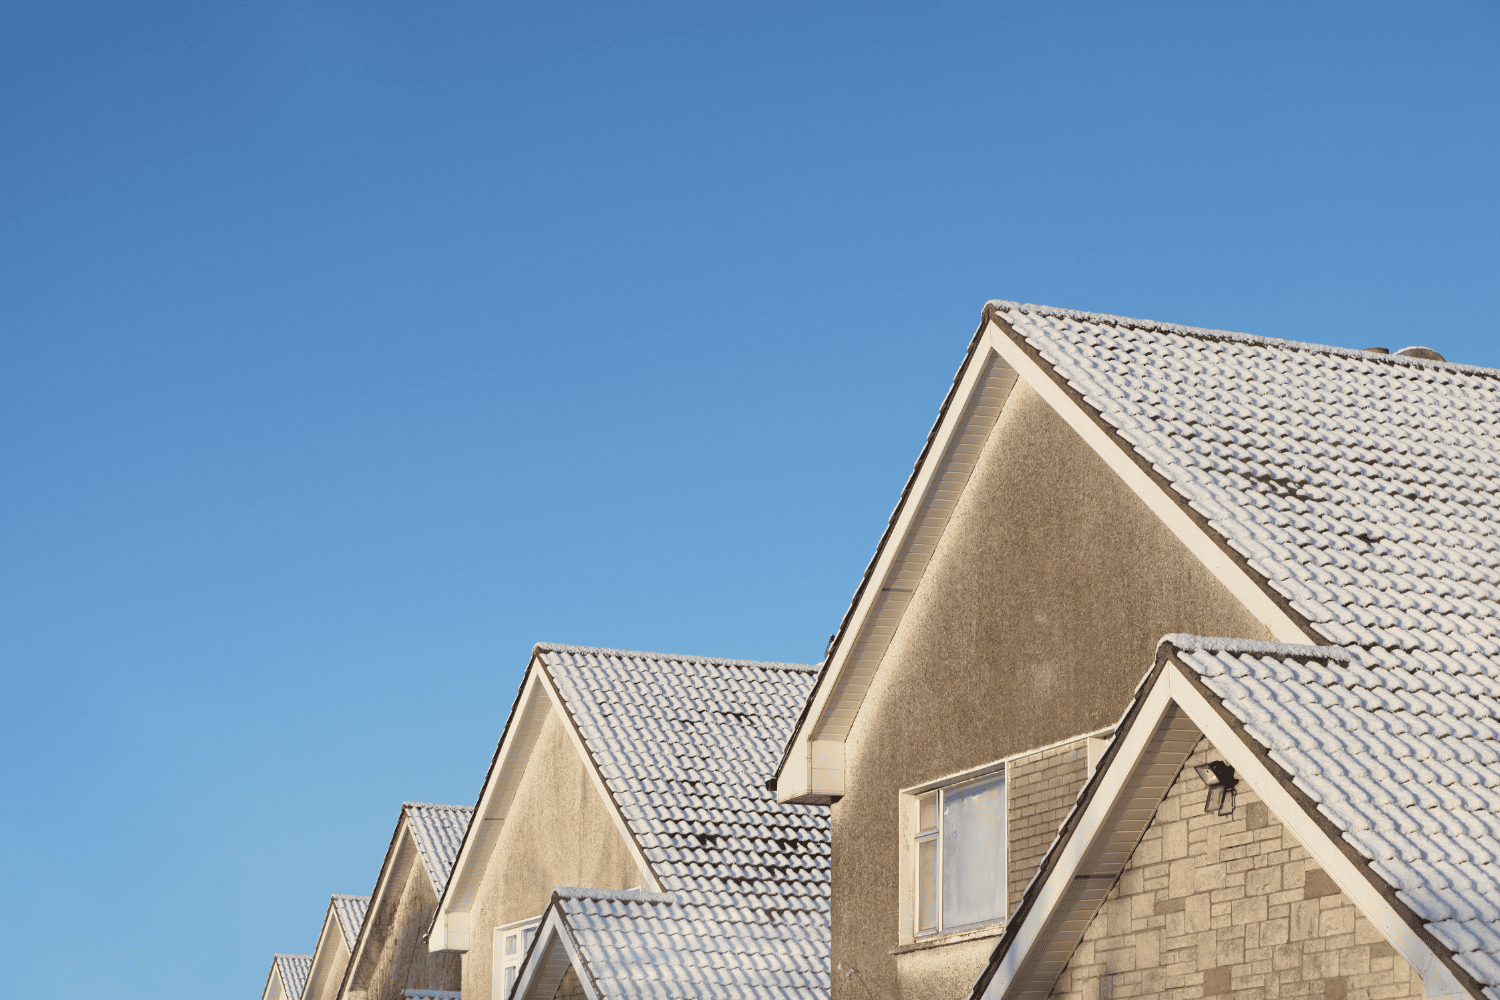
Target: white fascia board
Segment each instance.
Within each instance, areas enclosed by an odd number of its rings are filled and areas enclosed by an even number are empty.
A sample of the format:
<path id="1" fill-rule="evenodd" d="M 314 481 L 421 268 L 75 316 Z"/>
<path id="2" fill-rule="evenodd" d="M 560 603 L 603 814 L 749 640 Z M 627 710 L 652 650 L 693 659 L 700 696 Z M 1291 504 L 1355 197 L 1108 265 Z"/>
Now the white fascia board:
<path id="1" fill-rule="evenodd" d="M 905 553 L 905 543 L 936 479 L 944 471 L 953 441 L 961 436 L 972 416 L 970 404 L 976 390 L 998 356 L 988 329 L 975 347 L 958 388 L 926 452 L 926 458 L 908 492 L 901 513 L 884 546 L 825 675 L 806 716 L 794 736 L 782 769 L 777 776 L 777 799 L 783 803 L 806 797 L 821 801 L 844 794 L 843 747 L 847 732 L 830 731 L 828 715 L 848 697 L 840 681 L 849 660 L 864 645 L 863 640 L 896 563 Z M 862 688 L 854 699 L 855 705 L 842 707 L 856 709 L 866 690 Z"/>
<path id="2" fill-rule="evenodd" d="M 310 1000 L 315 996 L 315 985 L 326 979 L 328 972 L 327 963 L 343 949 L 347 960 L 347 949 L 343 942 L 343 935 L 331 900 L 317 941 L 304 990 L 305 999 Z"/>
<path id="3" fill-rule="evenodd" d="M 554 903 L 539 929 L 530 952 L 519 971 L 511 996 L 521 1000 L 550 1000 L 550 997 L 528 997 L 537 970 L 543 959 L 556 948 L 562 948 L 565 952 L 569 963 L 574 970 L 587 970 L 584 963 L 562 917 L 561 911 Z M 578 978 L 588 1000 L 600 1000 L 590 977 L 585 971 L 579 971 Z M 492 1000 L 505 1000 L 505 998 L 492 998 Z"/>
<path id="4" fill-rule="evenodd" d="M 555 701 L 539 678 L 539 664 L 534 656 L 517 701 L 515 724 L 507 727 L 503 743 L 487 776 L 466 835 L 434 914 L 428 937 L 428 952 L 466 952 L 469 947 L 469 911 L 500 828 L 504 822 L 517 781 L 506 781 L 517 768 L 523 769 L 530 758 L 536 736 Z"/>
<path id="5" fill-rule="evenodd" d="M 635 837 L 608 788 L 596 763 L 583 740 L 576 721 L 555 687 L 545 665 L 538 657 L 534 674 L 539 677 L 559 716 L 567 723 L 565 727 L 582 762 L 616 827 L 640 869 L 644 885 L 648 891 L 661 892 L 661 884 L 644 855 Z"/>
<path id="6" fill-rule="evenodd" d="M 369 931 L 376 923 L 377 915 L 385 905 L 398 906 L 403 886 L 398 885 L 391 891 L 395 875 L 401 868 L 402 851 L 409 851 L 414 855 L 418 854 L 407 813 L 403 807 L 391 845 L 384 860 L 353 949 L 343 973 L 338 995 L 341 997 L 352 989 L 360 965 L 364 960 L 369 942 Z M 413 857 L 413 863 L 421 864 L 420 857 Z"/>
<path id="7" fill-rule="evenodd" d="M 1137 716 L 1129 728 L 1109 770 L 1102 777 L 1100 786 L 1095 792 L 1027 915 L 983 995 L 985 1000 L 1001 1000 L 1024 959 L 1029 955 L 1064 895 L 1094 839 L 1085 833 L 1097 833 L 1124 789 L 1136 763 L 1157 730 L 1171 701 L 1166 685 L 1157 682 L 1147 695 Z"/>
<path id="8" fill-rule="evenodd" d="M 1183 508 L 1185 502 L 1168 491 L 1143 470 L 1121 440 L 1103 430 L 1093 417 L 1036 361 L 991 318 L 985 337 L 1006 361 L 1031 386 L 1106 463 L 1254 617 L 1261 621 L 1278 641 L 1321 645 L 1327 640 L 1308 634 L 1271 598 L 1262 582 L 1241 567 L 1225 552 L 1219 540 L 1193 520 Z"/>
<path id="9" fill-rule="evenodd" d="M 1424 978 L 1424 993 L 1430 996 L 1467 996 L 1438 956 L 1372 883 L 1369 877 L 1342 850 L 1296 800 L 1254 750 L 1247 745 L 1176 662 L 1168 662 L 1163 679 L 1173 699 L 1281 823 L 1292 832 L 1303 847 L 1408 964 Z"/>

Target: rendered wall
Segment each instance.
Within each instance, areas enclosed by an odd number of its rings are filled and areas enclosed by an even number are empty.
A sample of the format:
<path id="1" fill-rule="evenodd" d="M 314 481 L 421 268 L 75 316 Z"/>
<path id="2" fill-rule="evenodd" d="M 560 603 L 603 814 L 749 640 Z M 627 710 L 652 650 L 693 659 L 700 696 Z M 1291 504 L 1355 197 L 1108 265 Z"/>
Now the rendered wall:
<path id="1" fill-rule="evenodd" d="M 388 892 L 397 892 L 393 908 L 389 897 L 379 900 L 379 908 L 373 908 L 365 920 L 374 922 L 367 931 L 367 942 L 359 971 L 361 983 L 351 983 L 351 995 L 362 986 L 364 1000 L 402 1000 L 404 989 L 458 991 L 461 977 L 461 956 L 449 953 L 430 953 L 425 939 L 437 902 L 430 878 L 409 833 L 405 833 L 393 874 L 393 882 Z"/>
<path id="2" fill-rule="evenodd" d="M 898 947 L 900 888 L 898 790 L 1116 723 L 1152 658 L 1157 640 L 1168 632 L 1272 638 L 1023 380 L 1015 386 L 856 719 L 846 747 L 845 795 L 832 809 L 833 960 L 859 970 L 854 978 L 833 977 L 836 1000 L 866 1000 L 865 987 L 876 997 L 962 997 L 986 962 L 994 938 L 891 953 Z"/>
<path id="3" fill-rule="evenodd" d="M 465 1000 L 491 1000 L 493 928 L 540 915 L 558 885 L 621 890 L 642 887 L 644 878 L 565 727 L 569 724 L 554 710 L 549 716 L 535 746 L 481 881 L 471 916 L 470 949 L 463 956 L 462 992 Z"/>
<path id="4" fill-rule="evenodd" d="M 349 959 L 349 953 L 342 934 L 337 926 L 327 926 L 325 930 L 329 937 L 327 954 L 317 957 L 314 968 L 304 989 L 303 1000 L 335 1000 Z M 337 918 L 330 913 L 329 922 L 336 925 Z"/>
<path id="5" fill-rule="evenodd" d="M 1253 793 L 1244 790 L 1231 817 L 1203 813 L 1205 789 L 1191 767 L 1220 757 L 1205 739 L 1174 784 L 1116 886 L 1093 921 L 1053 993 L 1054 1000 L 1112 1000 L 1166 996 L 1179 1000 L 1234 995 L 1235 1000 L 1277 1000 L 1310 997 L 1326 1000 L 1397 1000 L 1422 997 L 1422 981 L 1391 947 Z"/>

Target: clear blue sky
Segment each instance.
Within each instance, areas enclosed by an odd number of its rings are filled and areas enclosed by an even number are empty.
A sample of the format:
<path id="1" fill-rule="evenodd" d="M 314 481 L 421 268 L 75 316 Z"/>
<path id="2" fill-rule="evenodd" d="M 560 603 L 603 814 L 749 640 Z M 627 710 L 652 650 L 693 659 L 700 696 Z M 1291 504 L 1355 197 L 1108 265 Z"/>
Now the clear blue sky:
<path id="1" fill-rule="evenodd" d="M 472 803 L 535 640 L 813 662 L 841 617 L 988 298 L 1003 297 L 1358 347 L 1426 343 L 1455 360 L 1500 366 L 1496 318 L 1499 5 L 1481 4 L 430 5 L 11 4 L 0 32 L 0 623 L 7 858 L 1 996 L 258 997 L 273 951 L 311 951 L 328 894 L 369 892 L 403 799 Z"/>

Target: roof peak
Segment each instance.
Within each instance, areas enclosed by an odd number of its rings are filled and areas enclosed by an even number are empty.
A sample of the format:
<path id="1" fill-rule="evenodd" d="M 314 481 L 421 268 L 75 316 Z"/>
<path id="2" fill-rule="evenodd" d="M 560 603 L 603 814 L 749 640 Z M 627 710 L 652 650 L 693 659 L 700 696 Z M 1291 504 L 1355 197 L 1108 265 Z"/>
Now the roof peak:
<path id="1" fill-rule="evenodd" d="M 403 809 L 419 808 L 424 809 L 437 809 L 464 812 L 473 812 L 473 806 L 450 804 L 444 804 L 421 802 L 414 802 L 408 801 L 401 804 Z"/>
<path id="2" fill-rule="evenodd" d="M 685 654 L 667 654 L 654 652 L 626 650 L 602 647 L 592 647 L 542 642 L 534 645 L 533 655 L 544 652 L 619 657 L 645 660 L 676 661 L 717 665 L 815 672 L 821 668 L 821 664 L 807 664 L 784 662 L 746 660 Z"/>
<path id="3" fill-rule="evenodd" d="M 1015 312 L 1118 326 L 1123 328 L 1148 330 L 1191 337 L 1309 351 L 1353 358 L 1419 367 L 1452 369 L 1475 374 L 1500 375 L 1500 369 L 1459 363 L 1450 360 L 1438 361 L 1413 355 L 1394 352 L 1386 354 L 1331 345 L 1255 335 L 1239 332 L 1193 326 L 1050 306 L 996 299 L 986 303 L 987 307 L 1000 312 Z"/>

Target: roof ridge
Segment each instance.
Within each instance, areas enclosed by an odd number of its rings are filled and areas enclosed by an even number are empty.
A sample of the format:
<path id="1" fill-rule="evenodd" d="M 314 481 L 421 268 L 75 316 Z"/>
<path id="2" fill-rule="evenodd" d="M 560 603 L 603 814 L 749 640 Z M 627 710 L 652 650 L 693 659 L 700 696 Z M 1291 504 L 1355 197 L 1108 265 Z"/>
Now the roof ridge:
<path id="1" fill-rule="evenodd" d="M 644 902 L 653 903 L 678 903 L 678 895 L 673 893 L 660 893 L 641 890 L 609 890 L 574 887 L 558 886 L 552 891 L 555 899 L 585 899 L 597 901 Z"/>
<path id="2" fill-rule="evenodd" d="M 372 896 L 364 896 L 344 894 L 332 894 L 331 898 L 338 900 L 370 900 Z"/>
<path id="3" fill-rule="evenodd" d="M 1354 656 L 1344 647 L 1330 645 L 1326 646 L 1224 637 L 1207 637 L 1184 633 L 1171 633 L 1163 636 L 1158 642 L 1158 649 L 1163 645 L 1170 645 L 1179 651 L 1188 652 L 1198 651 L 1315 658 L 1345 662 L 1354 662 Z"/>
<path id="4" fill-rule="evenodd" d="M 1365 360 L 1434 368 L 1459 370 L 1465 373 L 1500 377 L 1500 369 L 1449 361 L 1439 362 L 1407 355 L 1391 354 L 1373 354 L 1364 350 L 1209 328 L 1194 327 L 1179 324 L 1050 306 L 995 299 L 986 304 L 1001 312 L 1015 311 L 1022 313 L 1100 323 L 1134 329 L 1143 329 L 1192 337 L 1311 351 Z"/>
<path id="5" fill-rule="evenodd" d="M 685 654 L 668 654 L 652 652 L 540 642 L 534 645 L 532 653 L 546 652 L 623 657 L 652 660 L 690 662 L 717 665 L 792 670 L 802 672 L 814 672 L 821 668 L 821 664 L 806 664 L 786 662 L 746 660 Z"/>
<path id="6" fill-rule="evenodd" d="M 453 810 L 454 811 L 473 812 L 474 807 L 465 805 L 453 804 L 445 804 L 407 801 L 402 803 L 402 809 L 413 808 Z"/>

